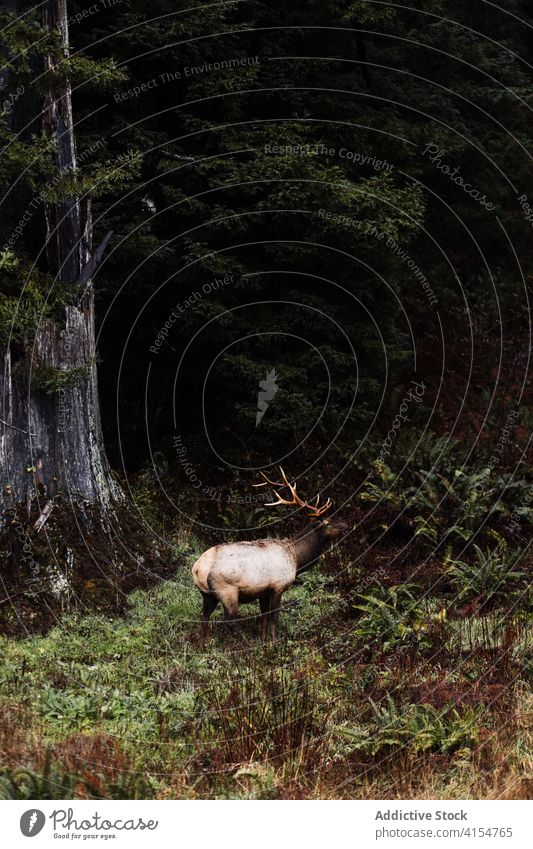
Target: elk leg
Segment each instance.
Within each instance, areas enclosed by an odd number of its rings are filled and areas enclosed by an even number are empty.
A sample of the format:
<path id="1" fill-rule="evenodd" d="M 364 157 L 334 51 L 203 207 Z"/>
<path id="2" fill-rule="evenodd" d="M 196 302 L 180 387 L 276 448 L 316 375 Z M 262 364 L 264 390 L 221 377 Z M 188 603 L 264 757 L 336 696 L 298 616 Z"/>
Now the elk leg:
<path id="1" fill-rule="evenodd" d="M 266 642 L 267 636 L 267 630 L 269 618 L 270 606 L 270 593 L 266 592 L 265 594 L 260 596 L 259 600 L 261 615 L 261 639 Z"/>
<path id="2" fill-rule="evenodd" d="M 271 591 L 270 596 L 270 613 L 271 635 L 273 641 L 276 641 L 277 637 L 278 623 L 282 593 L 275 591 Z"/>
<path id="3" fill-rule="evenodd" d="M 238 589 L 231 587 L 232 588 L 225 589 L 223 593 L 220 593 L 220 600 L 224 609 L 224 618 L 234 633 L 237 633 L 236 623 L 238 611 Z"/>
<path id="4" fill-rule="evenodd" d="M 205 636 L 207 633 L 207 626 L 210 618 L 218 603 L 218 599 L 215 595 L 201 591 L 203 603 L 201 614 L 202 630 Z"/>

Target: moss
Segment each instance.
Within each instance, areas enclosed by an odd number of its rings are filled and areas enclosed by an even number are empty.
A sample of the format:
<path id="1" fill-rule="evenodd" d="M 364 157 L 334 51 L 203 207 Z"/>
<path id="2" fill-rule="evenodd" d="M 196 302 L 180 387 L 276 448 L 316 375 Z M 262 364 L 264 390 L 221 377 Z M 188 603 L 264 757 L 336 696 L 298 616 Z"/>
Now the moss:
<path id="1" fill-rule="evenodd" d="M 83 383 L 87 378 L 92 368 L 97 361 L 97 357 L 93 357 L 77 366 L 69 368 L 60 368 L 41 363 L 32 369 L 31 376 L 31 381 L 33 388 L 43 390 L 48 394 L 54 394 L 62 390 L 75 388 Z"/>
<path id="2" fill-rule="evenodd" d="M 59 320 L 66 305 L 73 302 L 76 294 L 72 287 L 59 284 L 47 275 L 33 269 L 29 270 L 22 260 L 9 251 L 0 252 L 0 346 L 7 347 L 14 344 L 29 350 L 39 330 L 47 320 Z M 16 372 L 19 378 L 30 379 L 34 388 L 43 390 L 49 394 L 78 386 L 86 379 L 97 358 L 92 358 L 75 367 L 62 368 L 35 361 L 35 357 L 26 357 L 17 364 Z"/>
<path id="3" fill-rule="evenodd" d="M 6 346 L 13 342 L 19 343 L 25 340 L 32 340 L 39 326 L 50 315 L 50 310 L 40 292 L 28 286 L 24 294 L 18 297 L 10 297 L 0 293 L 0 344 Z"/>
<path id="4" fill-rule="evenodd" d="M 0 346 L 6 347 L 13 343 L 31 344 L 38 330 L 45 320 L 55 318 L 68 303 L 72 303 L 74 294 L 73 289 L 58 283 L 48 275 L 28 267 L 10 251 L 2 251 L 0 255 Z"/>

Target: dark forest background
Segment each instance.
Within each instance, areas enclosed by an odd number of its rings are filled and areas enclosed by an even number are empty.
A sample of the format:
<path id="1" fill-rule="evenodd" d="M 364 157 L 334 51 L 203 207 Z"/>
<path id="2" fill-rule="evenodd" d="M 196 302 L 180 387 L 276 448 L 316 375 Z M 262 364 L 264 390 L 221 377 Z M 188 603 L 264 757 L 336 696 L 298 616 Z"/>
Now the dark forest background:
<path id="1" fill-rule="evenodd" d="M 488 13 L 486 4 L 420 4 L 424 15 L 366 3 L 313 3 L 274 10 L 269 4 L 231 4 L 175 15 L 175 5 L 162 3 L 151 27 L 139 27 L 134 8 L 114 6 L 107 16 L 71 32 L 76 47 L 99 62 L 111 56 L 124 78 L 101 89 L 82 79 L 73 96 L 81 151 L 105 134 L 105 146 L 91 162 L 91 172 L 123 155 L 139 163 L 126 192 L 102 194 L 102 228 L 114 229 L 116 237 L 97 284 L 104 428 L 113 465 L 135 470 L 158 447 L 172 458 L 169 436 L 175 429 L 187 436 L 191 456 L 207 466 L 262 466 L 294 452 L 290 465 L 306 468 L 329 446 L 320 468 L 338 469 L 373 423 L 384 424 L 381 404 L 401 382 L 427 375 L 430 399 L 445 398 L 447 422 L 453 423 L 468 377 L 459 364 L 474 359 L 479 366 L 477 391 L 490 399 L 497 379 L 485 357 L 499 349 L 500 338 L 527 339 L 529 319 L 521 270 L 528 267 L 530 224 L 525 223 L 515 196 L 527 191 L 529 160 L 526 150 L 528 79 L 526 34 L 508 14 Z M 372 225 L 405 248 L 426 276 L 439 300 L 433 309 L 409 269 L 374 236 L 322 219 L 320 209 Z M 181 315 L 156 357 L 148 351 L 173 308 L 212 280 L 232 274 L 234 283 L 205 297 Z M 496 207 L 493 215 L 458 188 L 423 153 L 429 143 L 445 151 L 442 161 L 455 168 Z M 271 367 L 281 375 L 274 407 L 255 429 L 258 382 Z M 332 156 L 266 154 L 269 145 L 324 145 L 338 152 Z M 188 67 L 258 56 L 257 65 L 185 75 Z M 351 163 L 337 155 L 341 148 L 391 163 L 392 173 Z M 115 95 L 154 79 L 158 88 L 117 103 Z M 201 395 L 205 383 L 208 430 L 221 461 L 206 442 Z M 446 386 L 437 381 L 444 364 L 442 338 L 455 367 L 444 366 Z M 163 84 L 160 76 L 171 72 L 182 77 Z M 497 217 L 513 235 L 511 245 Z M 476 326 L 474 357 L 469 346 Z M 446 24 L 436 14 L 463 24 Z"/>
<path id="2" fill-rule="evenodd" d="M 516 343 L 528 335 L 526 281 L 530 254 L 530 228 L 517 198 L 528 189 L 529 45 L 520 2 L 501 12 L 483 3 L 422 3 L 405 10 L 378 3 L 309 3 L 274 9 L 259 3 L 231 3 L 188 10 L 162 1 L 148 24 L 144 6 L 133 1 L 86 8 L 83 3 L 69 3 L 71 58 L 66 64 L 71 81 L 79 168 L 77 188 L 94 195 L 95 243 L 110 229 L 115 234 L 95 280 L 100 385 L 107 452 L 114 467 L 135 473 L 158 450 L 175 464 L 172 439 L 177 431 L 186 440 L 190 458 L 210 468 L 259 467 L 288 455 L 296 468 L 308 468 L 320 453 L 320 468 L 339 469 L 366 436 L 391 425 L 386 405 L 414 377 L 426 380 L 433 425 L 461 438 L 474 414 L 490 414 L 514 400 L 504 369 L 516 364 Z M 31 125 L 9 148 L 2 167 L 11 179 L 18 160 L 25 173 L 16 182 L 21 195 L 46 180 L 46 159 L 32 159 Z M 279 389 L 270 411 L 255 428 L 258 384 L 272 368 L 279 374 Z M 15 247 L 23 259 L 30 261 L 43 245 L 37 214 Z M 5 241 L 24 201 L 10 194 L 15 210 L 2 218 Z M 150 351 L 176 306 L 180 314 L 155 354 Z M 460 176 L 479 194 L 473 199 L 443 169 Z M 13 26 L 9 32 L 23 43 L 31 36 Z M 309 152 L 270 153 L 300 144 Z M 232 281 L 211 290 L 210 283 L 230 275 Z M 417 268 L 436 297 L 430 300 Z M 455 421 L 466 391 L 469 402 Z M 52 309 L 57 296 L 53 292 L 44 309 Z M 37 266 L 46 273 L 42 251 Z M 28 101 L 39 82 L 23 95 Z"/>

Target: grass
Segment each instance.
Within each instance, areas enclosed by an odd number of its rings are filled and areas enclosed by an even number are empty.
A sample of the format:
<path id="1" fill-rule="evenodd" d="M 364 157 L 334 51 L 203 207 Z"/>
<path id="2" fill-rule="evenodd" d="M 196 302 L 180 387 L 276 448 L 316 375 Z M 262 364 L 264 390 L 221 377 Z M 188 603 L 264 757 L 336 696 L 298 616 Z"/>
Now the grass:
<path id="1" fill-rule="evenodd" d="M 429 597 L 415 583 L 400 592 L 397 587 L 368 586 L 353 605 L 354 593 L 319 566 L 284 596 L 280 641 L 275 645 L 259 643 L 255 606 L 243 607 L 242 639 L 233 638 L 215 613 L 210 639 L 202 640 L 198 623 L 200 599 L 184 565 L 174 579 L 130 594 L 128 610 L 122 617 L 78 613 L 64 616 L 50 632 L 21 639 L 1 637 L 0 700 L 0 794 L 10 798 L 82 797 L 119 798 L 521 798 L 531 793 L 533 782 L 531 665 L 532 649 L 527 614 L 505 615 L 505 611 L 457 613 L 449 597 Z"/>

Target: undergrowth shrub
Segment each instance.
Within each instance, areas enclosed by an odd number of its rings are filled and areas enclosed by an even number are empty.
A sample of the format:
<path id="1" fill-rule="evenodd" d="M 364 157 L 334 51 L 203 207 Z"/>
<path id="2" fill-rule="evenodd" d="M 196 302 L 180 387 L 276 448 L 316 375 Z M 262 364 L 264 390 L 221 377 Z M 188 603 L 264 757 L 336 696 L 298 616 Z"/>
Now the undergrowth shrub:
<path id="1" fill-rule="evenodd" d="M 515 568 L 521 553 L 506 555 L 505 549 L 483 550 L 479 545 L 473 545 L 475 558 L 472 562 L 465 560 L 451 560 L 448 571 L 457 592 L 458 601 L 465 601 L 482 595 L 484 604 L 495 598 L 506 597 L 509 587 L 525 577 L 525 573 Z"/>
<path id="2" fill-rule="evenodd" d="M 42 770 L 35 770 L 28 767 L 22 767 L 0 770 L 0 800 L 49 799 L 74 799 L 78 798 L 111 799 L 144 799 L 153 798 L 153 791 L 149 782 L 140 774 L 128 771 L 115 773 L 111 778 L 100 773 L 95 769 L 88 778 L 79 772 L 68 771 L 64 765 L 54 762 L 51 749 L 47 750 Z"/>
<path id="3" fill-rule="evenodd" d="M 269 669 L 264 672 L 256 669 L 251 673 L 231 682 L 216 686 L 202 696 L 202 709 L 206 716 L 203 730 L 218 760 L 227 765 L 237 765 L 251 760 L 266 759 L 278 766 L 285 761 L 298 762 L 310 768 L 318 761 L 322 744 L 321 739 L 329 708 L 319 701 L 317 688 L 306 678 L 295 679 L 284 670 Z"/>
<path id="4" fill-rule="evenodd" d="M 369 593 L 358 595 L 364 602 L 351 606 L 364 614 L 355 623 L 354 632 L 357 638 L 370 644 L 372 648 L 387 653 L 396 647 L 407 643 L 420 648 L 431 648 L 431 628 L 436 624 L 441 623 L 445 614 L 436 601 L 418 599 L 416 593 L 419 588 L 413 584 L 409 584 L 389 587 L 377 582 Z"/>
<path id="5" fill-rule="evenodd" d="M 410 704 L 399 710 L 389 693 L 384 704 L 378 706 L 371 699 L 372 721 L 364 725 L 339 727 L 339 733 L 350 741 L 354 749 L 373 756 L 381 752 L 400 747 L 409 749 L 413 753 L 430 751 L 449 754 L 459 749 L 473 746 L 477 742 L 479 734 L 479 724 L 485 709 L 483 705 L 463 708 L 461 712 L 451 703 L 439 710 L 428 704 Z"/>
<path id="6" fill-rule="evenodd" d="M 396 471 L 381 459 L 372 462 L 373 472 L 362 488 L 359 498 L 360 502 L 393 507 L 397 516 L 401 512 L 403 518 L 411 528 L 414 537 L 418 537 L 432 548 L 443 545 L 450 557 L 452 550 L 463 547 L 476 535 L 485 541 L 502 544 L 502 528 L 505 518 L 514 515 L 525 525 L 533 523 L 533 510 L 529 504 L 528 495 L 531 485 L 525 478 L 515 480 L 513 473 L 505 472 L 491 478 L 483 462 L 465 470 L 457 453 L 457 444 L 452 442 L 450 446 L 445 438 L 425 437 L 423 452 L 415 451 L 412 455 L 399 452 L 401 464 L 408 455 L 411 463 Z M 427 461 L 423 468 L 417 465 L 421 458 Z"/>

